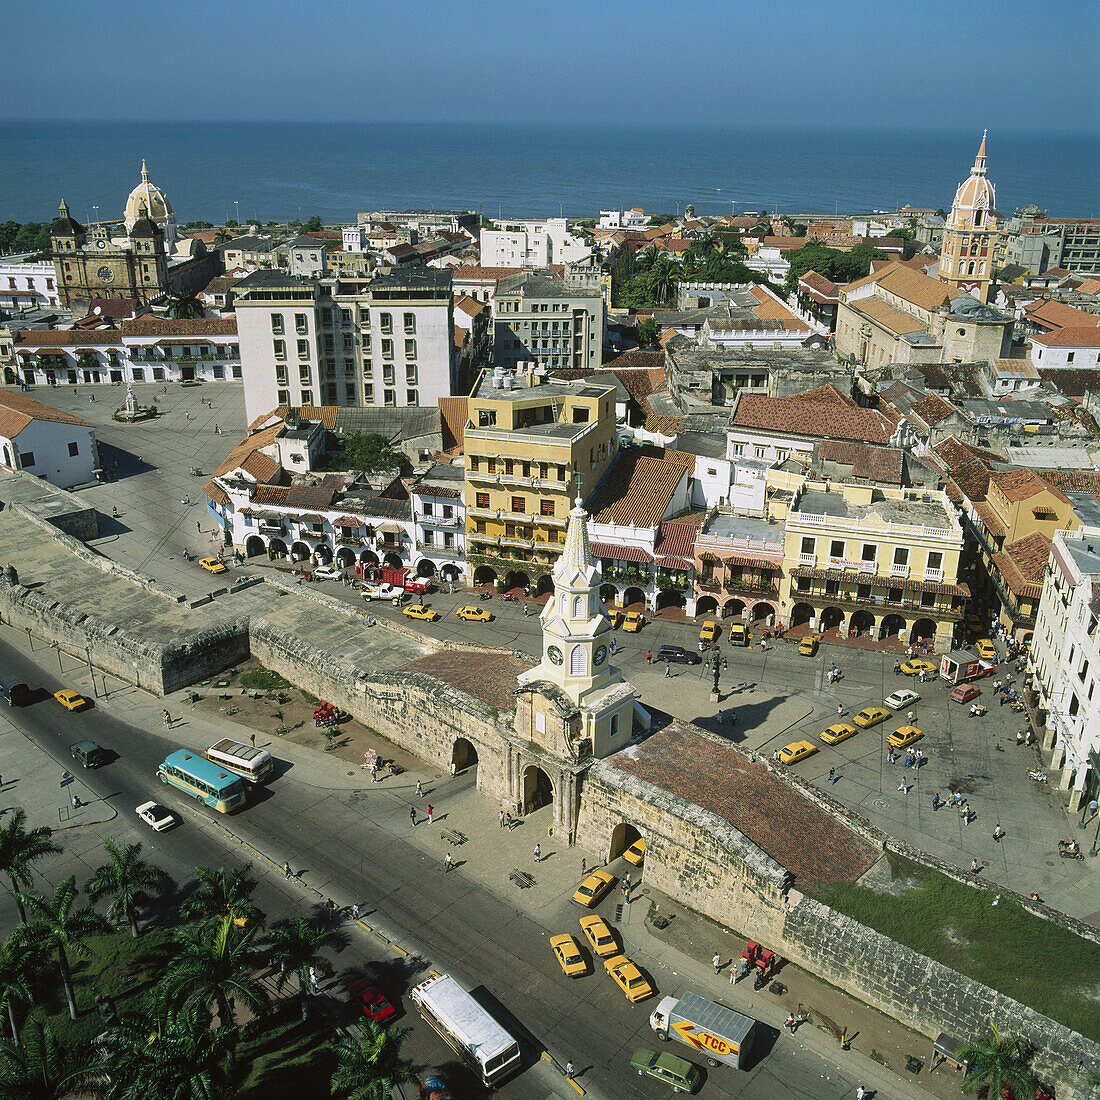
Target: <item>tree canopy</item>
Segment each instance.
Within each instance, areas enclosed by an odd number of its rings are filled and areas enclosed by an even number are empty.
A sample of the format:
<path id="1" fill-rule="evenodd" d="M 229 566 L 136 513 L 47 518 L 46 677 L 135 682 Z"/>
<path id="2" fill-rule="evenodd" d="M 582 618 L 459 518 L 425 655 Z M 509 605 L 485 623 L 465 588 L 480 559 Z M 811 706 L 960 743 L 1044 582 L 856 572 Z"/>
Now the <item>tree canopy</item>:
<path id="1" fill-rule="evenodd" d="M 378 433 L 365 433 L 354 431 L 343 435 L 343 448 L 349 467 L 357 473 L 380 473 L 388 471 L 398 471 L 402 463 L 401 456 L 391 448 L 386 437 Z"/>
<path id="2" fill-rule="evenodd" d="M 50 237 L 52 222 L 39 222 L 20 223 L 13 221 L 0 222 L 0 254 L 39 252 L 49 252 L 51 248 Z"/>
<path id="3" fill-rule="evenodd" d="M 826 247 L 817 240 L 811 240 L 802 248 L 788 252 L 785 257 L 790 265 L 785 288 L 789 294 L 793 290 L 799 278 L 811 269 L 838 285 L 842 285 L 863 277 L 869 273 L 872 259 L 886 259 L 886 253 L 862 242 L 846 252 Z"/>
<path id="4" fill-rule="evenodd" d="M 322 229 L 322 222 L 320 216 L 314 215 L 307 220 L 303 227 L 303 231 L 307 233 L 319 231 Z"/>

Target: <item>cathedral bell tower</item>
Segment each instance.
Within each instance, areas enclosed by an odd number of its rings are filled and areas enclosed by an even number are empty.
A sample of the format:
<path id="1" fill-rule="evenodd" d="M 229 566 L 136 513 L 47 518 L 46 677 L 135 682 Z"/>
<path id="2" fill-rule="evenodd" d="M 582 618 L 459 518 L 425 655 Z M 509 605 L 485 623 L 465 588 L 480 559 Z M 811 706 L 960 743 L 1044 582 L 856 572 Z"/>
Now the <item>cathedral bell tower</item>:
<path id="1" fill-rule="evenodd" d="M 995 188 L 986 176 L 986 137 L 984 133 L 969 179 L 958 187 L 949 217 L 946 222 L 940 260 L 939 279 L 960 293 L 968 293 L 984 303 L 988 302 L 992 274 L 994 243 L 996 231 Z"/>

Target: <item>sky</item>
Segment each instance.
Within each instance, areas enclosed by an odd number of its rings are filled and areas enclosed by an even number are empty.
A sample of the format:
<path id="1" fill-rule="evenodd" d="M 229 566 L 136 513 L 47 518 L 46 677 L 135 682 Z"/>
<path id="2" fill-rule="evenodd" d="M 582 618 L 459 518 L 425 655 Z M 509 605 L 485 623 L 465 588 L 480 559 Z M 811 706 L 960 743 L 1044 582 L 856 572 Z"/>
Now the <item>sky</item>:
<path id="1" fill-rule="evenodd" d="M 1100 53 L 1100 4 L 1093 0 L 757 0 L 479 0 L 325 0 L 190 0 L 182 5 L 132 0 L 35 0 L 6 6 L 0 115 L 8 119 L 393 122 L 743 123 L 941 130 L 981 127 L 1096 133 L 1100 112 L 1094 65 Z"/>

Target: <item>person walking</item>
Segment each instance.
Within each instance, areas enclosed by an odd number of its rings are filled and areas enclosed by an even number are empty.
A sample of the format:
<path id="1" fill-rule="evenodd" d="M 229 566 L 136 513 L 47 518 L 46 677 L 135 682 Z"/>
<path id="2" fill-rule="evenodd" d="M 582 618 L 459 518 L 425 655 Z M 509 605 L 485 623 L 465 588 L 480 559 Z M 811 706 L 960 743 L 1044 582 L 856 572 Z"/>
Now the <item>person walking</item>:
<path id="1" fill-rule="evenodd" d="M 961 814 L 964 820 L 964 824 L 968 825 L 970 820 L 970 810 L 968 801 L 964 803 Z"/>
<path id="2" fill-rule="evenodd" d="M 452 760 L 450 767 L 450 775 L 453 780 L 456 776 L 456 763 Z"/>
<path id="3" fill-rule="evenodd" d="M 501 809 L 498 816 L 499 823 L 499 827 L 503 829 L 504 825 L 505 813 L 503 809 Z"/>
<path id="4" fill-rule="evenodd" d="M 581 867 L 580 871 L 582 878 L 586 876 L 586 869 L 587 867 L 586 858 L 582 858 L 581 863 Z"/>
<path id="5" fill-rule="evenodd" d="M 430 803 L 427 808 L 427 822 L 430 826 L 433 822 L 433 814 L 434 812 L 433 807 Z"/>
<path id="6" fill-rule="evenodd" d="M 255 746 L 256 736 L 254 732 L 250 737 L 251 744 L 254 748 Z"/>
<path id="7" fill-rule="evenodd" d="M 171 724 L 171 717 L 169 712 L 166 708 L 163 713 L 163 718 L 164 724 L 166 728 L 170 728 Z"/>
<path id="8" fill-rule="evenodd" d="M 540 844 L 536 843 L 533 854 L 534 856 L 534 860 L 537 864 L 541 862 L 541 849 Z"/>
<path id="9" fill-rule="evenodd" d="M 284 862 L 283 870 L 285 879 L 288 880 L 291 878 L 292 871 L 290 866 L 288 862 Z"/>
<path id="10" fill-rule="evenodd" d="M 410 808 L 410 817 L 413 827 L 415 827 L 417 823 L 417 816 L 415 808 Z"/>
<path id="11" fill-rule="evenodd" d="M 835 771 L 835 767 L 831 767 L 829 771 L 829 775 L 828 777 L 830 784 L 835 784 L 836 778 Z"/>
<path id="12" fill-rule="evenodd" d="M 840 719 L 843 715 L 843 705 L 838 703 L 837 708 L 837 715 Z"/>
<path id="13" fill-rule="evenodd" d="M 795 1033 L 797 1026 L 797 1022 L 793 1013 L 789 1013 L 784 1025 L 793 1034 Z"/>
<path id="14" fill-rule="evenodd" d="M 993 838 L 998 844 L 1005 834 L 998 822 L 993 832 Z"/>
<path id="15" fill-rule="evenodd" d="M 908 787 L 904 778 L 904 776 L 897 790 L 901 793 L 908 794 Z"/>
<path id="16" fill-rule="evenodd" d="M 721 962 L 720 955 L 716 953 L 712 960 L 712 964 L 714 968 L 714 972 L 716 975 L 720 973 L 721 966 Z"/>
<path id="17" fill-rule="evenodd" d="M 977 874 L 979 870 L 977 858 L 973 858 L 971 866 L 971 873 Z"/>
<path id="18" fill-rule="evenodd" d="M 566 1069 L 566 1076 L 567 1080 L 573 1080 L 575 1075 L 575 1068 L 573 1063 L 571 1060 L 567 1062 Z"/>
<path id="19" fill-rule="evenodd" d="M 201 534 L 201 522 L 197 522 L 196 525 L 197 532 Z"/>
<path id="20" fill-rule="evenodd" d="M 647 664 L 652 665 L 652 652 L 647 650 Z"/>
<path id="21" fill-rule="evenodd" d="M 671 675 L 671 668 L 670 663 L 666 662 L 665 677 L 670 679 Z"/>
<path id="22" fill-rule="evenodd" d="M 360 907 L 358 903 L 353 903 L 351 907 L 351 915 L 353 920 L 358 921 L 360 914 Z"/>
<path id="23" fill-rule="evenodd" d="M 318 992 L 318 987 L 317 976 L 315 967 L 310 966 L 308 972 L 311 991 L 315 996 Z"/>
<path id="24" fill-rule="evenodd" d="M 422 782 L 418 779 L 416 783 L 416 793 L 418 797 L 423 797 Z"/>
<path id="25" fill-rule="evenodd" d="M 861 1083 L 857 1088 L 855 1095 L 855 1100 L 864 1100 L 866 1095 L 866 1091 Z"/>
<path id="26" fill-rule="evenodd" d="M 446 853 L 444 861 L 444 872 L 447 873 L 452 869 L 454 861 L 450 853 Z"/>

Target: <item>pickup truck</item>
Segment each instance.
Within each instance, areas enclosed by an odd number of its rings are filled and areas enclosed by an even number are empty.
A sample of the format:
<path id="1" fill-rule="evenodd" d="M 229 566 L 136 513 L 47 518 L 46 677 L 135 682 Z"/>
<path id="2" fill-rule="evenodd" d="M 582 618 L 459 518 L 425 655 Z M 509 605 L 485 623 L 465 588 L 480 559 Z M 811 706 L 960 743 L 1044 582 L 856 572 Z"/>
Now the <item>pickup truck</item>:
<path id="1" fill-rule="evenodd" d="M 362 585 L 360 591 L 361 597 L 368 600 L 375 599 L 389 599 L 395 606 L 399 606 L 405 594 L 404 589 L 385 582 L 366 581 Z"/>

